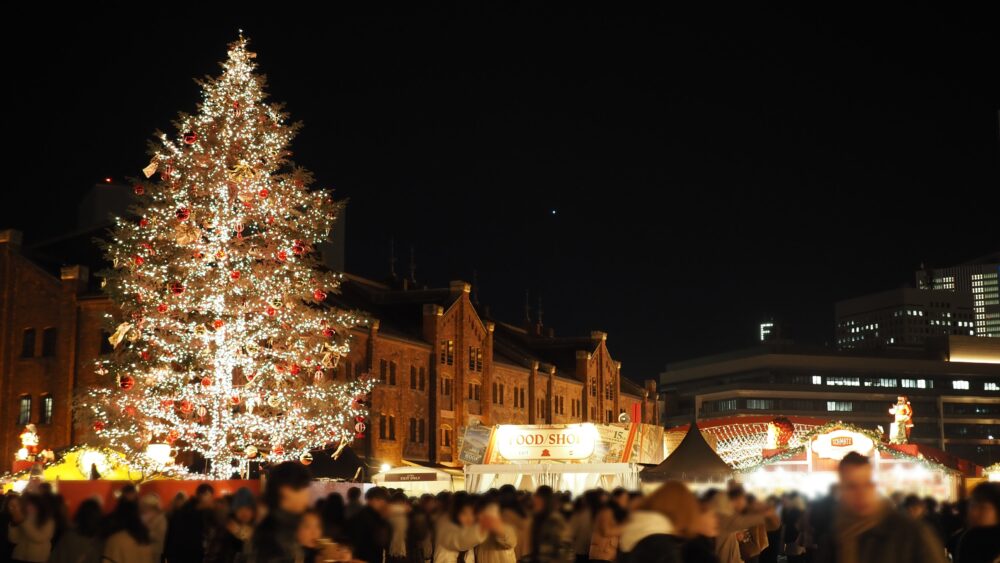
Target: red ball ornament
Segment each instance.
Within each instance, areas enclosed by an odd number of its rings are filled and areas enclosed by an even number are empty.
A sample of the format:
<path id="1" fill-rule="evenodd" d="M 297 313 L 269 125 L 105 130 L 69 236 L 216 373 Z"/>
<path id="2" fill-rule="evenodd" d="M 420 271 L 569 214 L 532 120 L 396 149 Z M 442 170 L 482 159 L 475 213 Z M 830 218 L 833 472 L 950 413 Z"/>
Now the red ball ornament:
<path id="1" fill-rule="evenodd" d="M 144 259 L 140 256 L 136 255 L 133 258 L 133 263 L 138 266 L 142 265 L 144 263 Z"/>
<path id="2" fill-rule="evenodd" d="M 220 319 L 216 319 L 213 323 L 214 328 L 219 329 L 223 327 L 225 322 Z"/>
<path id="3" fill-rule="evenodd" d="M 256 373 L 248 373 L 250 374 L 246 374 L 245 377 L 248 382 L 252 382 L 256 376 Z"/>
<path id="4" fill-rule="evenodd" d="M 275 311 L 274 307 L 269 306 L 266 308 L 266 312 L 268 316 L 274 316 L 276 313 L 276 309 Z"/>
<path id="5" fill-rule="evenodd" d="M 196 251 L 193 253 L 193 257 L 198 260 L 202 259 L 204 256 L 204 254 L 200 251 Z"/>
<path id="6" fill-rule="evenodd" d="M 272 450 L 272 454 L 279 457 L 284 455 L 284 450 L 282 446 L 278 445 L 279 446 L 275 446 Z"/>
<path id="7" fill-rule="evenodd" d="M 180 436 L 180 435 L 179 431 L 175 430 L 170 430 L 167 435 L 166 440 L 168 443 L 172 443 L 177 440 Z"/>
<path id="8" fill-rule="evenodd" d="M 288 256 L 286 251 L 279 251 L 277 254 L 277 260 L 283 262 L 287 260 Z"/>
<path id="9" fill-rule="evenodd" d="M 158 304 L 157 311 L 160 313 L 164 313 L 168 311 L 168 305 L 164 304 L 160 304 L 159 306 Z"/>
<path id="10" fill-rule="evenodd" d="M 239 280 L 241 277 L 241 273 L 239 270 L 235 270 L 231 272 L 230 276 L 232 280 Z"/>
<path id="11" fill-rule="evenodd" d="M 291 364 L 293 365 L 289 368 L 289 372 L 293 375 L 297 375 L 300 371 L 301 367 L 297 364 Z"/>
<path id="12" fill-rule="evenodd" d="M 105 423 L 99 420 L 94 422 L 92 426 L 95 431 L 100 432 L 105 429 Z"/>
<path id="13" fill-rule="evenodd" d="M 144 186 L 140 185 L 141 184 L 136 184 L 133 188 L 133 190 L 135 194 L 140 196 L 144 194 Z"/>
<path id="14" fill-rule="evenodd" d="M 182 294 L 185 290 L 184 285 L 178 282 L 174 282 L 170 284 L 169 288 L 172 294 L 177 295 Z"/>
<path id="15" fill-rule="evenodd" d="M 165 410 L 173 409 L 174 401 L 169 399 L 164 399 L 166 400 L 161 401 L 161 408 Z"/>
<path id="16" fill-rule="evenodd" d="M 137 411 L 135 407 L 130 405 L 126 406 L 123 410 L 124 414 L 131 417 L 136 415 Z"/>
<path id="17" fill-rule="evenodd" d="M 325 328 L 323 331 L 323 335 L 327 338 L 331 338 L 335 335 L 335 331 L 333 329 L 329 328 Z"/>
<path id="18" fill-rule="evenodd" d="M 270 215 L 266 218 L 266 221 L 269 225 L 274 223 L 274 217 Z"/>
<path id="19" fill-rule="evenodd" d="M 146 351 L 142 351 L 140 354 L 141 358 L 146 361 L 150 360 L 151 356 L 150 352 Z"/>
<path id="20" fill-rule="evenodd" d="M 314 299 L 318 301 L 323 301 L 327 298 L 327 294 L 321 290 L 319 289 L 315 289 L 313 295 Z"/>
<path id="21" fill-rule="evenodd" d="M 206 376 L 207 377 L 203 377 L 201 381 L 201 385 L 204 387 L 208 387 L 212 385 L 212 380 L 211 378 Z"/>
<path id="22" fill-rule="evenodd" d="M 190 208 L 179 208 L 176 212 L 176 217 L 182 221 L 187 220 L 190 216 Z"/>
<path id="23" fill-rule="evenodd" d="M 192 131 L 189 131 L 184 134 L 183 139 L 184 143 L 188 145 L 192 145 L 197 141 L 198 137 L 196 133 Z"/>
<path id="24" fill-rule="evenodd" d="M 266 198 L 265 199 L 269 196 L 269 190 L 265 188 L 263 188 L 259 191 L 258 195 L 262 198 Z"/>
<path id="25" fill-rule="evenodd" d="M 310 452 L 306 452 L 300 455 L 300 462 L 304 465 L 308 466 L 309 465 L 313 462 L 313 457 Z"/>
<path id="26" fill-rule="evenodd" d="M 292 248 L 293 253 L 296 255 L 301 255 L 305 253 L 305 246 L 301 242 L 297 241 Z"/>
<path id="27" fill-rule="evenodd" d="M 232 405 L 237 405 L 239 404 L 241 400 L 239 396 L 240 395 L 233 395 L 230 400 L 231 400 Z"/>
<path id="28" fill-rule="evenodd" d="M 181 402 L 179 409 L 181 413 L 186 414 L 190 414 L 194 409 L 194 405 L 189 401 L 185 400 Z"/>
<path id="29" fill-rule="evenodd" d="M 147 227 L 149 223 L 147 219 L 144 217 L 139 220 L 139 223 L 138 223 L 140 227 Z"/>
<path id="30" fill-rule="evenodd" d="M 119 384 L 120 388 L 127 391 L 132 389 L 135 385 L 135 381 L 134 377 L 127 375 L 120 377 Z"/>

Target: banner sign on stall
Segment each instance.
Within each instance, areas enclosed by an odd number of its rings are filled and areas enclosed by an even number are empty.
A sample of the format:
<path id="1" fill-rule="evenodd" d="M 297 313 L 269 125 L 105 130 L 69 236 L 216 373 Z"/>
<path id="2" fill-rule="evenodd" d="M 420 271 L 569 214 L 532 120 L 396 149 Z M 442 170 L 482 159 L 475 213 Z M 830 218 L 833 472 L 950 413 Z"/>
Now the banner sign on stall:
<path id="1" fill-rule="evenodd" d="M 384 476 L 384 482 L 405 482 L 428 481 L 437 481 L 437 474 L 430 472 L 414 472 L 412 473 L 386 473 Z"/>
<path id="2" fill-rule="evenodd" d="M 493 427 L 478 425 L 472 425 L 465 428 L 461 444 L 459 446 L 459 459 L 462 463 L 469 464 L 480 464 L 486 462 L 487 449 L 489 448 L 493 431 Z"/>
<path id="3" fill-rule="evenodd" d="M 497 453 L 505 459 L 511 461 L 536 460 L 583 460 L 588 458 L 594 453 L 595 445 L 598 440 L 598 433 L 593 424 L 575 424 L 543 426 L 539 425 L 499 425 L 494 434 L 494 441 Z"/>
<path id="4" fill-rule="evenodd" d="M 812 451 L 822 458 L 837 460 L 841 460 L 850 452 L 856 452 L 863 455 L 869 455 L 873 452 L 875 444 L 871 438 L 860 433 L 844 429 L 838 429 L 817 436 L 812 443 Z"/>

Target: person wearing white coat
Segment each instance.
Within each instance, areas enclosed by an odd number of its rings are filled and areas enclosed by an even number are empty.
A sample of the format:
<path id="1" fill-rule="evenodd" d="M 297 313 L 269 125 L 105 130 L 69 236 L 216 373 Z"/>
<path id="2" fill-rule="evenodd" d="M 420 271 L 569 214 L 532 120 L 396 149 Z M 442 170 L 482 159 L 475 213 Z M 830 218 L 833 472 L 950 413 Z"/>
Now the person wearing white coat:
<path id="1" fill-rule="evenodd" d="M 450 510 L 439 518 L 436 523 L 433 563 L 475 563 L 474 549 L 487 538 L 487 532 L 485 527 L 476 522 L 472 498 L 466 492 L 457 492 L 452 498 Z"/>

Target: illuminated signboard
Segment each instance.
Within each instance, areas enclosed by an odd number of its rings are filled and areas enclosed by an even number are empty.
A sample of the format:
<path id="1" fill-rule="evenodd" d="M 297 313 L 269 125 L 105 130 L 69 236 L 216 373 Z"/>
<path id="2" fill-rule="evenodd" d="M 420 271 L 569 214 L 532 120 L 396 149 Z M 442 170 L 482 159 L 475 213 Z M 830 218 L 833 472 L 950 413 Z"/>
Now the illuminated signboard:
<path id="1" fill-rule="evenodd" d="M 495 446 L 500 456 L 510 461 L 531 460 L 583 460 L 593 455 L 598 438 L 598 431 L 592 423 L 540 426 L 501 425 L 496 429 Z"/>
<path id="2" fill-rule="evenodd" d="M 839 429 L 817 436 L 812 443 L 812 450 L 817 456 L 828 459 L 840 460 L 848 453 L 853 451 L 866 456 L 873 452 L 875 445 L 872 439 L 863 434 L 843 429 Z"/>

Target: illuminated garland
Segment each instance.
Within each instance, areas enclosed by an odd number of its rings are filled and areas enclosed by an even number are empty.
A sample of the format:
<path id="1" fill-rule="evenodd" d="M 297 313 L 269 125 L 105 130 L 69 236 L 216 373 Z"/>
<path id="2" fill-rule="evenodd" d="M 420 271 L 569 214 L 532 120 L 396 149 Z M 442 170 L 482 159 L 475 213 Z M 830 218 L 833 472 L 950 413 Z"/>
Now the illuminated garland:
<path id="1" fill-rule="evenodd" d="M 806 445 L 815 437 L 836 430 L 841 429 L 861 434 L 871 439 L 879 451 L 888 453 L 895 457 L 918 464 L 925 468 L 938 471 L 956 472 L 956 470 L 922 456 L 914 456 L 890 447 L 883 439 L 884 434 L 841 421 L 834 421 L 815 428 L 803 436 L 799 445 L 791 446 L 772 456 L 764 459 L 759 463 L 737 469 L 741 473 L 751 473 L 760 469 L 767 465 L 781 461 L 785 461 L 805 452 Z"/>
<path id="2" fill-rule="evenodd" d="M 229 49 L 221 77 L 200 80 L 204 95 L 195 115 L 179 114 L 176 136 L 159 133 L 150 164 L 143 171 L 146 179 L 135 182 L 134 218 L 117 218 L 105 253 L 114 268 L 105 273 L 105 290 L 121 311 L 115 322 L 108 318 L 114 356 L 97 362 L 96 371 L 104 385 L 81 396 L 81 414 L 99 441 L 122 451 L 132 461 L 152 471 L 177 470 L 170 464 L 144 455 L 149 444 L 166 444 L 176 453 L 195 451 L 211 461 L 210 476 L 226 478 L 248 459 L 303 459 L 311 449 L 330 444 L 346 445 L 356 437 L 354 427 L 368 414 L 362 403 L 374 383 L 367 377 L 353 381 L 334 381 L 338 359 L 349 351 L 350 329 L 366 321 L 359 315 L 326 306 L 327 294 L 338 290 L 341 275 L 321 269 L 316 244 L 327 239 L 342 206 L 327 191 L 309 189 L 312 174 L 290 163 L 288 147 L 300 124 L 288 124 L 279 104 L 264 103 L 264 77 L 254 73 L 253 54 L 242 36 Z"/>
<path id="3" fill-rule="evenodd" d="M 124 455 L 120 452 L 107 447 L 88 445 L 90 444 L 83 444 L 65 448 L 60 450 L 58 456 L 50 461 L 39 463 L 42 470 L 61 464 L 70 454 L 91 451 L 99 452 L 104 455 L 106 459 L 112 461 L 117 460 L 126 461 Z M 22 480 L 30 477 L 33 468 L 28 468 L 17 472 L 0 475 L 0 481 L 7 482 Z M 86 471 L 81 467 L 77 468 L 85 475 L 89 469 Z M 117 463 L 109 468 L 116 468 L 119 464 Z"/>

